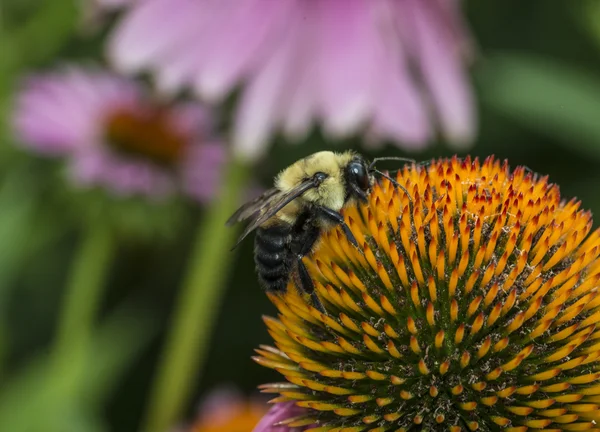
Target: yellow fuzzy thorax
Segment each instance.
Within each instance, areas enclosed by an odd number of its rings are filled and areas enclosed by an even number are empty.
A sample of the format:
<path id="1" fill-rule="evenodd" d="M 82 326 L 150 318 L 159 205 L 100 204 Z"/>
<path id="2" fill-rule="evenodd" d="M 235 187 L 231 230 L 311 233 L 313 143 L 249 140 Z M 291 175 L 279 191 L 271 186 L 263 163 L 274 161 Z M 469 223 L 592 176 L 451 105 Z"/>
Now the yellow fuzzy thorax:
<path id="1" fill-rule="evenodd" d="M 306 409 L 306 415 L 284 422 L 290 426 L 307 426 L 311 431 L 356 432 L 464 430 L 549 431 L 600 430 L 594 423 L 600 420 L 600 231 L 591 232 L 591 213 L 579 209 L 579 201 L 561 202 L 558 187 L 520 167 L 511 172 L 506 164 L 489 157 L 485 162 L 453 159 L 403 167 L 396 178 L 410 196 L 383 178 L 375 185 L 367 204 L 344 209 L 344 218 L 361 246 L 355 249 L 338 228 L 323 235 L 313 254 L 304 258 L 327 314 L 320 313 L 290 284 L 287 295 L 270 297 L 280 313 L 278 319 L 264 318 L 277 348 L 262 346 L 256 361 L 281 373 L 288 382 L 263 386 L 263 391 L 280 394 L 274 402 L 293 401 Z"/>

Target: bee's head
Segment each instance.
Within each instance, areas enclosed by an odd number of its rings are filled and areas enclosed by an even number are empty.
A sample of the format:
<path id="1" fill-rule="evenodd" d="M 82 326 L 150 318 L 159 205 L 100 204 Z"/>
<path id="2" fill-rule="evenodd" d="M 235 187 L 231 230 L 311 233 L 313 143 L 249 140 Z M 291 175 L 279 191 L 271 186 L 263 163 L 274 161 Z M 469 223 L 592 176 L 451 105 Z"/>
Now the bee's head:
<path id="1" fill-rule="evenodd" d="M 344 173 L 347 193 L 349 198 L 356 198 L 364 202 L 366 202 L 368 194 L 372 184 L 372 176 L 370 175 L 369 168 L 365 160 L 361 156 L 356 156 L 345 166 Z"/>

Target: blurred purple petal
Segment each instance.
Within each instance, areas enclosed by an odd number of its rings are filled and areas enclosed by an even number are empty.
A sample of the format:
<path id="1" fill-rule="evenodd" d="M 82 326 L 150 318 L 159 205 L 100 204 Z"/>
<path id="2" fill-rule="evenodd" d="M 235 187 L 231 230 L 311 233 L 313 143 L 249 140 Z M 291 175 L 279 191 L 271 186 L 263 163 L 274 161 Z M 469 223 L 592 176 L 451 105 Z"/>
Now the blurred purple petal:
<path id="1" fill-rule="evenodd" d="M 135 82 L 101 70 L 69 67 L 53 73 L 32 77 L 24 83 L 22 91 L 18 95 L 13 119 L 16 135 L 25 147 L 36 153 L 65 158 L 70 178 L 77 187 L 102 187 L 114 196 L 123 197 L 138 195 L 154 200 L 160 200 L 181 191 L 198 201 L 205 201 L 213 197 L 221 180 L 220 174 L 225 158 L 225 147 L 213 137 L 211 116 L 207 109 L 195 103 L 185 103 L 163 106 L 145 96 L 142 87 Z"/>
<path id="2" fill-rule="evenodd" d="M 452 142 L 469 142 L 475 134 L 475 115 L 469 82 L 465 70 L 466 51 L 469 45 L 457 0 L 285 0 L 148 0 L 142 4 L 130 7 L 113 37 L 109 54 L 115 65 L 127 71 L 151 70 L 161 90 L 176 91 L 192 86 L 203 99 L 217 102 L 243 84 L 235 119 L 232 141 L 237 152 L 247 158 L 256 158 L 265 153 L 270 139 L 279 129 L 295 139 L 306 135 L 314 123 L 322 124 L 326 133 L 336 136 L 352 134 L 362 129 L 374 140 L 392 140 L 407 148 L 424 147 L 434 134 L 434 126 L 439 124 L 444 135 Z"/>
<path id="3" fill-rule="evenodd" d="M 300 416 L 305 412 L 305 409 L 297 407 L 294 402 L 287 402 L 283 403 L 278 403 L 272 406 L 270 410 L 262 419 L 252 432 L 298 432 L 303 430 L 306 428 L 295 428 L 284 426 L 275 426 L 279 423 L 286 420 Z"/>
<path id="4" fill-rule="evenodd" d="M 443 131 L 448 139 L 457 144 L 471 143 L 475 132 L 475 122 L 472 96 L 469 83 L 460 64 L 456 62 L 456 52 L 458 48 L 451 43 L 450 35 L 450 28 L 439 25 L 439 15 L 443 12 L 439 6 L 425 4 L 420 0 L 410 0 L 405 3 L 412 5 L 415 35 L 420 51 L 419 58 L 423 76 L 430 90 Z"/>

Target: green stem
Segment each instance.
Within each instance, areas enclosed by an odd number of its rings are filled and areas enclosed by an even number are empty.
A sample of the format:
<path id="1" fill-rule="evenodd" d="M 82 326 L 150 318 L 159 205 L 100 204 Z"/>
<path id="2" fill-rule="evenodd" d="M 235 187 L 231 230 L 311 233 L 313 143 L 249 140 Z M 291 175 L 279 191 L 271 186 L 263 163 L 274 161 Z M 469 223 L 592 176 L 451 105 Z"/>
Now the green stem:
<path id="1" fill-rule="evenodd" d="M 114 243 L 109 228 L 99 220 L 90 223 L 83 235 L 79 249 L 73 261 L 70 275 L 68 280 L 54 347 L 54 354 L 59 358 L 66 356 L 75 349 L 85 349 L 91 337 L 93 327 L 112 256 L 114 252 Z"/>
<path id="2" fill-rule="evenodd" d="M 223 189 L 218 198 L 207 212 L 203 224 L 199 226 L 187 272 L 179 296 L 174 319 L 159 366 L 142 430 L 148 432 L 165 432 L 179 420 L 182 410 L 189 401 L 190 394 L 201 370 L 209 348 L 210 337 L 224 291 L 224 283 L 230 271 L 228 267 L 233 256 L 230 250 L 236 231 L 225 226 L 225 222 L 235 209 L 239 201 L 239 196 L 247 177 L 247 168 L 238 163 L 231 163 L 226 174 Z"/>

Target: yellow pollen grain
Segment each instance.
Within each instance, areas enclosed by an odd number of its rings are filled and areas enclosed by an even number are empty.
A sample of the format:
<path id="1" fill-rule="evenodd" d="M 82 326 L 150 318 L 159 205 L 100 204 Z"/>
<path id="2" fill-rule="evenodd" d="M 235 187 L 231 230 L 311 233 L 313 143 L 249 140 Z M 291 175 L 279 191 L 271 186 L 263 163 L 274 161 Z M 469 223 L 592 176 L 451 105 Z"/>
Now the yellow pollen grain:
<path id="1" fill-rule="evenodd" d="M 458 316 L 458 312 L 459 308 L 458 303 L 455 298 L 451 300 L 450 309 L 450 313 L 451 321 L 454 322 L 457 320 Z"/>
<path id="2" fill-rule="evenodd" d="M 389 276 L 383 265 L 379 261 L 377 264 L 377 273 L 380 279 L 389 292 L 394 292 L 394 288 Z"/>
<path id="3" fill-rule="evenodd" d="M 530 407 L 537 409 L 543 409 L 548 408 L 553 405 L 557 402 L 553 399 L 543 399 L 541 400 L 529 401 L 525 403 Z"/>
<path id="4" fill-rule="evenodd" d="M 415 322 L 413 318 L 409 316 L 407 319 L 407 328 L 410 333 L 414 335 L 418 334 L 418 330 Z"/>
<path id="5" fill-rule="evenodd" d="M 398 276 L 400 279 L 402 283 L 403 287 L 409 287 L 410 284 L 408 278 L 405 261 L 403 256 L 401 255 L 400 255 L 396 265 L 396 269 Z"/>
<path id="6" fill-rule="evenodd" d="M 340 313 L 339 318 L 343 325 L 347 328 L 351 330 L 356 333 L 361 333 L 361 330 L 355 322 L 345 314 L 344 313 Z"/>
<path id="7" fill-rule="evenodd" d="M 372 352 L 376 354 L 383 354 L 386 352 L 378 346 L 367 334 L 363 335 L 363 340 L 365 344 L 366 347 Z"/>
<path id="8" fill-rule="evenodd" d="M 342 289 L 340 292 L 340 295 L 343 302 L 350 310 L 358 314 L 362 315 L 366 317 L 365 313 L 363 311 L 356 303 L 346 291 Z"/>
<path id="9" fill-rule="evenodd" d="M 422 359 L 421 359 L 418 364 L 418 368 L 420 373 L 423 375 L 428 375 L 430 372 L 424 360 Z"/>
<path id="10" fill-rule="evenodd" d="M 389 340 L 391 341 L 388 341 L 387 346 L 388 351 L 393 357 L 398 359 L 402 358 L 402 355 L 397 348 L 393 341 Z"/>
<path id="11" fill-rule="evenodd" d="M 485 318 L 485 316 L 483 312 L 481 312 L 475 319 L 471 327 L 470 335 L 471 337 L 473 336 L 480 331 L 483 326 Z"/>
<path id="12" fill-rule="evenodd" d="M 459 277 L 464 275 L 466 270 L 469 263 L 470 257 L 468 249 L 461 253 L 461 258 L 457 269 Z"/>
<path id="13" fill-rule="evenodd" d="M 505 269 L 509 259 L 510 255 L 511 254 L 506 251 L 505 251 L 498 261 L 498 263 L 495 268 L 494 272 L 494 276 L 498 276 L 502 273 L 503 273 Z"/>
<path id="14" fill-rule="evenodd" d="M 467 311 L 467 317 L 469 317 L 473 316 L 479 307 L 483 299 L 483 297 L 482 296 L 478 296 L 470 303 L 468 308 Z"/>
<path id="15" fill-rule="evenodd" d="M 363 293 L 362 298 L 363 296 L 363 300 L 367 306 L 371 309 L 376 316 L 381 316 L 385 315 L 383 310 L 371 296 L 366 293 Z"/>
<path id="16" fill-rule="evenodd" d="M 496 396 L 487 396 L 489 397 L 484 397 L 480 399 L 481 403 L 487 406 L 494 406 L 498 400 L 498 397 Z"/>
<path id="17" fill-rule="evenodd" d="M 467 281 L 465 285 L 465 293 L 469 294 L 473 289 L 480 275 L 480 273 L 479 269 L 476 269 L 470 276 Z"/>
<path id="18" fill-rule="evenodd" d="M 375 371 L 366 371 L 365 374 L 371 379 L 377 381 L 382 381 L 387 380 L 387 376 L 379 372 Z"/>
<path id="19" fill-rule="evenodd" d="M 429 325 L 433 327 L 435 324 L 435 310 L 433 305 L 430 301 L 427 306 L 426 311 L 426 318 Z"/>
<path id="20" fill-rule="evenodd" d="M 382 295 L 381 294 L 380 301 L 381 305 L 384 310 L 389 314 L 392 316 L 396 316 L 397 315 L 397 311 L 396 310 L 390 301 L 386 296 Z"/>
<path id="21" fill-rule="evenodd" d="M 455 267 L 452 271 L 448 285 L 448 289 L 449 297 L 454 297 L 455 295 L 458 282 L 458 271 Z"/>
<path id="22" fill-rule="evenodd" d="M 471 357 L 470 353 L 466 351 L 461 355 L 460 364 L 462 369 L 466 368 L 469 365 Z"/>
<path id="23" fill-rule="evenodd" d="M 435 339 L 435 347 L 438 349 L 442 348 L 444 340 L 445 334 L 446 333 L 442 330 L 441 330 L 436 334 Z"/>
<path id="24" fill-rule="evenodd" d="M 350 354 L 357 355 L 362 355 L 362 351 L 358 349 L 355 347 L 345 339 L 343 337 L 339 337 L 338 339 L 338 343 L 341 348 L 345 351 Z"/>
<path id="25" fill-rule="evenodd" d="M 414 305 L 417 309 L 421 308 L 421 303 L 419 295 L 419 288 L 416 282 L 416 281 L 411 285 L 410 290 L 411 299 Z"/>
<path id="26" fill-rule="evenodd" d="M 498 283 L 494 283 L 486 295 L 484 299 L 484 303 L 485 307 L 489 307 L 495 299 L 498 293 L 499 289 Z"/>
<path id="27" fill-rule="evenodd" d="M 496 322 L 500 316 L 502 308 L 502 303 L 497 303 L 492 309 L 489 314 L 486 322 L 486 326 L 488 327 L 492 327 Z"/>
<path id="28" fill-rule="evenodd" d="M 484 390 L 487 386 L 488 385 L 484 382 L 478 382 L 471 385 L 472 389 L 478 392 L 480 392 Z"/>
<path id="29" fill-rule="evenodd" d="M 465 330 L 465 326 L 464 324 L 460 324 L 456 331 L 454 340 L 455 344 L 459 344 L 463 341 Z"/>
<path id="30" fill-rule="evenodd" d="M 491 346 L 492 341 L 490 336 L 488 336 L 484 341 L 479 348 L 477 352 L 477 356 L 479 360 L 482 358 L 488 353 Z"/>
<path id="31" fill-rule="evenodd" d="M 523 325 L 525 318 L 525 313 L 523 312 L 519 312 L 514 318 L 510 324 L 508 325 L 506 329 L 509 334 L 512 333 L 517 330 Z"/>
<path id="32" fill-rule="evenodd" d="M 402 390 L 400 393 L 400 397 L 405 400 L 409 400 L 413 398 L 413 394 L 405 390 Z"/>
<path id="33" fill-rule="evenodd" d="M 432 302 L 436 302 L 437 298 L 437 287 L 434 278 L 430 276 L 428 279 L 428 284 L 429 296 Z"/>
<path id="34" fill-rule="evenodd" d="M 420 262 L 417 257 L 416 252 L 413 251 L 412 255 L 411 256 L 411 261 L 415 275 L 416 278 L 419 284 L 423 286 L 424 284 L 424 279 L 423 274 L 421 268 Z"/>
<path id="35" fill-rule="evenodd" d="M 399 339 L 400 336 L 399 335 L 387 322 L 385 325 L 384 323 L 384 332 L 390 337 L 395 339 Z"/>
<path id="36" fill-rule="evenodd" d="M 444 280 L 445 278 L 445 257 L 444 252 L 442 249 L 438 254 L 436 265 L 438 279 L 440 280 Z"/>
<path id="37" fill-rule="evenodd" d="M 371 324 L 366 322 L 361 322 L 361 326 L 364 332 L 369 335 L 374 337 L 378 337 L 380 336 L 380 332 L 374 328 Z"/>
<path id="38" fill-rule="evenodd" d="M 415 336 L 411 336 L 410 341 L 410 347 L 412 351 L 416 354 L 420 354 L 421 353 L 421 349 L 418 342 L 417 338 Z"/>
<path id="39" fill-rule="evenodd" d="M 473 266 L 478 269 L 482 269 L 484 260 L 485 253 L 485 249 L 479 249 L 476 254 Z"/>
<path id="40" fill-rule="evenodd" d="M 477 403 L 473 401 L 470 402 L 462 403 L 459 404 L 459 406 L 462 410 L 469 411 L 473 411 L 477 407 Z"/>

